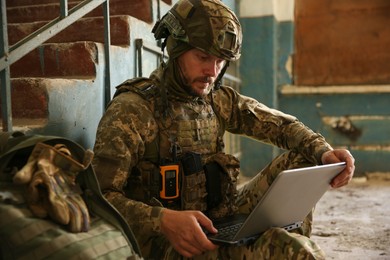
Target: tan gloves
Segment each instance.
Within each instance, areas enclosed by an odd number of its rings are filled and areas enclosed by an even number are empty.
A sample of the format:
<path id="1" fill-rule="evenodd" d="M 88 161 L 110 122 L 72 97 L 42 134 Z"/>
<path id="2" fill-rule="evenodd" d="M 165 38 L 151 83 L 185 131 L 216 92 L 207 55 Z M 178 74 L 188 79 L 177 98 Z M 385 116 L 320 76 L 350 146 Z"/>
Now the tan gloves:
<path id="1" fill-rule="evenodd" d="M 66 146 L 62 144 L 57 144 L 54 147 L 43 143 L 37 143 L 32 152 L 25 166 L 14 175 L 13 182 L 19 184 L 27 184 L 27 195 L 26 193 L 27 204 L 35 216 L 42 218 L 49 217 L 56 222 L 68 226 L 69 231 L 74 232 L 88 232 L 90 219 L 87 207 L 81 196 L 81 192 L 75 182 L 76 177 L 80 171 L 85 170 L 91 162 L 93 157 L 93 152 L 89 150 L 86 151 L 83 162 L 81 163 L 75 160 Z"/>

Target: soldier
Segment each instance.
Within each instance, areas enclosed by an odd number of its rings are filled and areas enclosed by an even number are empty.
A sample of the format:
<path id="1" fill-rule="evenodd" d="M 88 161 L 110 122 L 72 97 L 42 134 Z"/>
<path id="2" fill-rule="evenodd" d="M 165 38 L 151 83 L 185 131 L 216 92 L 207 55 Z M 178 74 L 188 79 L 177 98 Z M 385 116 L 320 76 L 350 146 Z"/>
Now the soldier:
<path id="1" fill-rule="evenodd" d="M 215 232 L 211 218 L 230 215 L 236 212 L 250 212 L 277 175 L 284 169 L 345 161 L 347 165 L 344 171 L 334 178 L 331 184 L 334 188 L 344 186 L 351 180 L 354 170 L 354 157 L 345 149 L 333 149 L 320 134 L 313 132 L 294 117 L 268 107 L 249 97 L 240 94 L 228 86 L 221 86 L 221 79 L 230 61 L 239 60 L 242 38 L 240 23 L 234 13 L 219 0 L 179 0 L 154 27 L 153 32 L 157 40 L 161 40 L 169 55 L 169 60 L 165 62 L 147 78 L 137 78 L 129 80 L 120 85 L 99 124 L 94 150 L 95 156 L 93 163 L 103 192 L 107 198 L 127 220 L 137 238 L 145 259 L 177 259 L 188 258 L 211 259 L 324 259 L 324 252 L 309 238 L 311 230 L 311 214 L 306 218 L 302 227 L 292 232 L 288 232 L 281 228 L 272 228 L 265 232 L 252 244 L 232 247 L 218 246 L 209 241 L 202 229 Z M 288 150 L 275 159 L 242 188 L 237 189 L 236 184 L 240 165 L 236 158 L 223 152 L 223 135 L 225 131 L 250 137 L 263 142 Z"/>

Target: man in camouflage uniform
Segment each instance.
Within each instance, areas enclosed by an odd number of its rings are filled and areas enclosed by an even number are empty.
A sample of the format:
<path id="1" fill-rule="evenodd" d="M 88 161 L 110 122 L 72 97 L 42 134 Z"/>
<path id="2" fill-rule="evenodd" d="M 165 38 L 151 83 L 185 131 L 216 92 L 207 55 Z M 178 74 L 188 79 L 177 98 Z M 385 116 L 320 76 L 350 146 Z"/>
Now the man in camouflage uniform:
<path id="1" fill-rule="evenodd" d="M 345 185 L 352 179 L 355 166 L 353 156 L 346 150 L 332 148 L 321 135 L 313 132 L 294 117 L 267 107 L 254 99 L 244 96 L 227 86 L 220 86 L 221 79 L 230 61 L 236 61 L 240 55 L 242 37 L 240 24 L 235 14 L 218 0 L 180 0 L 152 29 L 157 40 L 161 39 L 169 54 L 169 61 L 163 64 L 148 78 L 138 78 L 127 81 L 120 85 L 99 125 L 96 138 L 94 165 L 102 190 L 109 201 L 124 215 L 136 235 L 145 259 L 179 259 L 183 258 L 214 259 L 324 259 L 324 252 L 309 238 L 311 230 L 311 213 L 305 220 L 301 228 L 288 232 L 281 228 L 272 228 L 265 232 L 255 241 L 248 245 L 226 247 L 213 244 L 206 236 L 202 229 L 215 232 L 211 219 L 215 217 L 230 215 L 236 212 L 249 213 L 278 174 L 285 169 L 344 161 L 348 166 L 330 184 L 335 188 Z M 240 163 L 233 156 L 223 153 L 223 135 L 225 131 L 250 137 L 265 143 L 275 145 L 288 151 L 276 158 L 247 184 L 237 190 L 236 183 Z"/>

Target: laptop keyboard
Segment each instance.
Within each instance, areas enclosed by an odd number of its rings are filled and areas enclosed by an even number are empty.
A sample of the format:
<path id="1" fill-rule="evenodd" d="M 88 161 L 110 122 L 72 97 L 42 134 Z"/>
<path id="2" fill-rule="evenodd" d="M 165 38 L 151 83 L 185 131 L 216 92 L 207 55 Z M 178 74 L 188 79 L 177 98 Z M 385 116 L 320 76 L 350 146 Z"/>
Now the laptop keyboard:
<path id="1" fill-rule="evenodd" d="M 221 238 L 230 239 L 232 239 L 241 227 L 243 223 L 238 223 L 236 224 L 235 224 L 223 227 L 219 227 L 218 230 L 217 236 Z"/>

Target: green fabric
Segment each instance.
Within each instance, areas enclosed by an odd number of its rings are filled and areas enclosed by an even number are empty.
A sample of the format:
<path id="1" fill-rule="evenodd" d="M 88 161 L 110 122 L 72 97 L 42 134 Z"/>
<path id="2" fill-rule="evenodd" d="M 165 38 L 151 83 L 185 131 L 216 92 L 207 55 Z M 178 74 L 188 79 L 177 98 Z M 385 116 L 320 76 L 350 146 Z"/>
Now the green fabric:
<path id="1" fill-rule="evenodd" d="M 2 259 L 69 259 L 77 257 L 81 259 L 97 259 L 100 257 L 105 257 L 115 259 L 119 257 L 125 258 L 134 254 L 126 239 L 120 230 L 106 221 L 99 217 L 93 218 L 89 232 L 75 233 L 68 232 L 63 226 L 58 225 L 53 222 L 48 220 L 35 218 L 27 208 L 25 204 L 16 206 L 9 204 L 0 203 L 0 232 L 2 252 Z"/>

